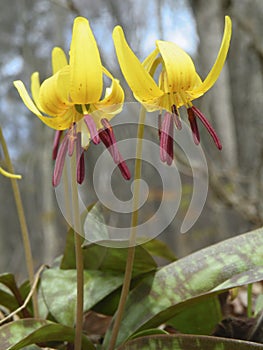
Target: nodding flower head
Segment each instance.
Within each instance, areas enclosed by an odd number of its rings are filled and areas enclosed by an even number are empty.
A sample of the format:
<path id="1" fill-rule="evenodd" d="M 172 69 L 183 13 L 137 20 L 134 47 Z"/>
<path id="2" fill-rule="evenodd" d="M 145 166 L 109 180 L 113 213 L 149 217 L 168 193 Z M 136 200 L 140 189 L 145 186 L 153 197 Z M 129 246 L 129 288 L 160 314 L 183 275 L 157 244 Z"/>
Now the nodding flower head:
<path id="1" fill-rule="evenodd" d="M 52 61 L 53 75 L 40 83 L 38 71 L 31 75 L 31 84 L 32 100 L 22 81 L 15 81 L 14 84 L 27 108 L 50 127 L 56 130 L 53 149 L 53 157 L 56 161 L 53 179 L 53 186 L 59 185 L 66 154 L 72 155 L 75 148 L 78 154 L 88 147 L 90 140 L 97 145 L 100 141 L 99 133 L 104 127 L 102 120 L 109 120 L 121 111 L 124 100 L 124 93 L 119 83 L 102 64 L 97 44 L 87 19 L 77 16 L 73 25 L 69 63 L 63 50 L 56 46 L 52 52 Z M 84 174 L 83 155 L 79 155 L 79 160 L 77 164 L 77 179 L 80 184 L 84 180 Z M 106 88 L 103 96 L 103 76 L 111 80 L 111 85 Z"/>
<path id="2" fill-rule="evenodd" d="M 173 130 L 174 126 L 180 129 L 182 125 L 180 119 L 179 108 L 185 106 L 187 110 L 190 125 L 195 143 L 199 144 L 200 140 L 197 119 L 201 121 L 212 137 L 218 149 L 222 148 L 219 138 L 208 121 L 198 108 L 192 105 L 192 101 L 206 93 L 214 84 L 218 78 L 225 62 L 229 47 L 231 36 L 231 20 L 227 15 L 225 18 L 225 29 L 220 49 L 216 60 L 212 68 L 206 78 L 202 81 L 196 71 L 195 66 L 190 56 L 175 43 L 158 40 L 156 42 L 156 47 L 142 63 L 138 59 L 129 46 L 125 38 L 123 30 L 120 26 L 115 27 L 113 34 L 113 38 L 116 52 L 122 72 L 136 99 L 149 111 L 159 110 L 159 122 L 160 150 L 161 160 L 170 164 L 173 156 Z M 158 71 L 158 77 L 155 76 Z"/>

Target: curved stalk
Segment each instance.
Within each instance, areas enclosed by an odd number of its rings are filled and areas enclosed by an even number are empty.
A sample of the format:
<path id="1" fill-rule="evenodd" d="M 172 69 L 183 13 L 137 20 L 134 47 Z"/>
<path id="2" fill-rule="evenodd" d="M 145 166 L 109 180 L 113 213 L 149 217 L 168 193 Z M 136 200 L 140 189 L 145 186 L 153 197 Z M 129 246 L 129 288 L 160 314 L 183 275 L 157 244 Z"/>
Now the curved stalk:
<path id="1" fill-rule="evenodd" d="M 123 284 L 119 303 L 113 328 L 108 350 L 114 350 L 119 330 L 126 302 L 129 291 L 132 274 L 134 260 L 138 219 L 139 210 L 137 209 L 139 205 L 140 187 L 141 169 L 142 159 L 142 143 L 144 132 L 145 119 L 146 115 L 146 109 L 142 106 L 140 111 L 139 122 L 137 133 L 137 138 L 136 153 L 135 164 L 134 179 L 135 183 L 134 185 L 133 208 L 131 222 L 131 231 L 129 239 L 129 244 L 125 272 Z"/>
<path id="2" fill-rule="evenodd" d="M 32 288 L 34 281 L 34 267 L 31 247 L 28 230 L 24 211 L 20 192 L 18 184 L 16 178 L 10 178 L 11 183 L 14 195 L 21 231 L 24 250 L 27 270 L 29 280 L 31 288 Z M 8 170 L 10 173 L 14 173 L 14 170 L 8 150 L 2 131 L 0 126 L 0 142 L 2 146 L 3 151 Z M 32 296 L 33 308 L 35 318 L 39 317 L 38 309 L 37 296 L 37 292 L 35 291 Z"/>
<path id="3" fill-rule="evenodd" d="M 74 346 L 74 350 L 81 350 L 82 335 L 83 321 L 83 288 L 84 284 L 83 267 L 83 258 L 82 243 L 82 239 L 79 233 L 81 224 L 80 223 L 79 207 L 78 196 L 77 182 L 76 175 L 76 149 L 71 159 L 71 175 L 72 197 L 73 217 L 75 245 L 76 266 L 77 276 L 77 290 L 76 313 L 75 338 Z"/>

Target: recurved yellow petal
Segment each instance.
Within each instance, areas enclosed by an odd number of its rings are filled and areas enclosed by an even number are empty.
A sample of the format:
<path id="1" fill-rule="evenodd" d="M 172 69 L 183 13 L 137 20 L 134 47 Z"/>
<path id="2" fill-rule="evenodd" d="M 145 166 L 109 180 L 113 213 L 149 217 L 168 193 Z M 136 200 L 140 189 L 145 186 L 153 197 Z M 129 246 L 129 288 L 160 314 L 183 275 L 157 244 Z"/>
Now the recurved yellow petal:
<path id="1" fill-rule="evenodd" d="M 64 113 L 69 109 L 69 105 L 65 97 L 67 94 L 67 86 L 63 86 L 63 84 L 59 84 L 61 76 L 61 70 L 43 82 L 40 87 L 39 96 L 39 102 L 42 110 L 47 114 L 51 116 L 59 116 Z"/>
<path id="2" fill-rule="evenodd" d="M 165 92 L 176 92 L 185 91 L 191 89 L 195 81 L 196 76 L 196 72 L 194 64 L 192 60 L 188 54 L 177 45 L 175 43 L 164 41 L 157 41 L 156 44 L 159 50 L 161 56 L 163 60 L 166 73 L 167 81 L 164 85 L 165 89 Z"/>
<path id="3" fill-rule="evenodd" d="M 94 37 L 89 24 L 88 20 L 82 17 L 77 17 L 74 22 L 70 52 L 70 94 L 72 101 L 76 104 L 87 104 L 99 101 L 102 93 L 103 85 L 103 79 L 102 66 L 99 51 Z"/>
<path id="4" fill-rule="evenodd" d="M 34 114 L 44 123 L 50 127 L 57 130 L 63 130 L 67 128 L 67 126 L 65 127 L 63 123 L 65 119 L 65 118 L 59 119 L 61 118 L 55 118 L 43 116 L 34 103 L 28 93 L 22 81 L 14 81 L 14 85 L 18 91 L 19 94 L 23 102 L 28 109 Z"/>
<path id="5" fill-rule="evenodd" d="M 38 72 L 34 72 L 31 76 L 31 92 L 33 100 L 38 109 L 41 111 L 41 107 L 39 101 L 39 95 L 40 85 L 39 74 Z"/>
<path id="6" fill-rule="evenodd" d="M 158 56 L 159 52 L 159 51 L 156 47 L 156 49 L 152 51 L 152 53 L 148 55 L 144 61 L 143 60 L 142 65 L 150 74 L 152 77 L 154 74 L 154 72 L 152 72 L 152 68 L 154 64 L 155 61 L 156 63 L 156 57 Z"/>
<path id="7" fill-rule="evenodd" d="M 57 71 L 58 71 L 68 64 L 66 56 L 63 50 L 59 47 L 55 47 L 52 51 L 52 66 L 53 74 L 57 73 Z"/>
<path id="8" fill-rule="evenodd" d="M 229 48 L 232 30 L 232 24 L 231 20 L 229 16 L 225 16 L 225 26 L 224 33 L 220 49 L 216 60 L 212 68 L 203 83 L 192 92 L 197 95 L 200 91 L 204 93 L 210 89 L 214 84 L 218 78 L 224 65 Z"/>
<path id="9" fill-rule="evenodd" d="M 118 60 L 123 74 L 127 82 L 131 89 L 138 99 L 142 102 L 146 102 L 149 100 L 153 100 L 163 95 L 163 93 L 158 87 L 154 80 L 151 76 L 145 69 L 128 45 L 125 38 L 122 28 L 118 26 L 113 29 L 113 39 Z"/>
<path id="10" fill-rule="evenodd" d="M 14 81 L 14 85 L 18 91 L 19 94 L 22 100 L 28 109 L 33 113 L 40 118 L 44 117 L 43 116 L 34 103 L 28 93 L 22 81 L 18 80 L 19 81 Z"/>
<path id="11" fill-rule="evenodd" d="M 0 174 L 1 174 L 6 177 L 13 179 L 21 179 L 22 177 L 21 175 L 13 174 L 6 171 L 1 167 L 0 168 Z"/>
<path id="12" fill-rule="evenodd" d="M 119 80 L 113 78 L 113 76 L 103 67 L 104 72 L 108 77 L 112 79 L 112 83 L 110 87 L 106 88 L 105 95 L 103 99 L 94 105 L 100 107 L 105 107 L 113 105 L 112 106 L 112 110 L 114 110 L 118 104 L 118 108 L 123 104 L 124 100 L 124 92 L 119 82 Z"/>

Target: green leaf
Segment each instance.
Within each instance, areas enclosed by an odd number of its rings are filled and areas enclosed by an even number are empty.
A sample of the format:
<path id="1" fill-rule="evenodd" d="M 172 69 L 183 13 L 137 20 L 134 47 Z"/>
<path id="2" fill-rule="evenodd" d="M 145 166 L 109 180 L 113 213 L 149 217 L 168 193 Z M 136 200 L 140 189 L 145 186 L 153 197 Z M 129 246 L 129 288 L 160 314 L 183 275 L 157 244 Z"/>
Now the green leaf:
<path id="1" fill-rule="evenodd" d="M 13 274 L 9 273 L 2 273 L 4 274 L 0 274 L 0 282 L 13 292 L 13 291 L 18 289 L 15 279 Z"/>
<path id="2" fill-rule="evenodd" d="M 85 248 L 83 251 L 84 269 L 89 270 L 114 271 L 124 273 L 126 264 L 128 248 L 121 248 L 107 247 L 103 245 L 93 243 L 85 246 Z M 133 272 L 133 276 L 145 273 L 156 269 L 158 267 L 156 263 L 148 251 L 141 246 L 136 246 L 135 253 Z M 61 264 L 61 269 L 75 269 L 76 267 L 75 259 L 74 236 L 73 231 L 70 229 L 67 238 L 65 252 Z"/>
<path id="3" fill-rule="evenodd" d="M 166 266 L 157 271 L 154 276 L 148 276 L 135 288 L 131 291 L 127 301 L 117 341 L 117 346 L 137 331 L 157 326 L 173 317 L 187 307 L 187 302 L 192 302 L 196 298 L 210 294 L 217 294 L 228 288 L 233 288 L 240 283 L 240 274 L 242 274 L 242 281 L 254 282 L 255 276 L 257 281 L 263 279 L 262 268 L 263 257 L 262 253 L 263 239 L 263 229 L 259 229 L 227 240 L 199 251 Z M 111 328 L 105 335 L 105 347 L 107 347 L 110 336 Z M 235 275 L 239 277 L 235 281 Z M 227 285 L 223 284 L 228 281 Z M 256 272 L 254 275 L 254 268 Z"/>
<path id="4" fill-rule="evenodd" d="M 60 323 L 69 326 L 73 326 L 74 324 L 77 293 L 76 286 L 76 270 L 65 270 L 51 269 L 45 271 L 42 275 L 40 289 L 47 308 L 54 318 Z M 123 279 L 123 275 L 111 272 L 93 271 L 86 271 L 84 273 L 84 312 L 90 309 L 99 302 L 122 285 Z"/>
<path id="5" fill-rule="evenodd" d="M 4 306 L 5 307 L 11 311 L 12 311 L 18 308 L 19 306 L 16 299 L 12 295 L 7 292 L 4 291 L 0 289 L 0 305 Z"/>
<path id="6" fill-rule="evenodd" d="M 263 350 L 263 345 L 261 344 L 238 340 L 203 336 L 181 335 L 174 336 L 160 335 L 155 336 L 138 338 L 130 341 L 117 349 L 120 350 L 185 350 Z"/>
<path id="7" fill-rule="evenodd" d="M 15 310 L 16 309 L 23 304 L 24 299 L 20 289 L 17 285 L 15 279 L 14 275 L 10 273 L 4 273 L 0 275 L 0 304 L 6 307 L 11 311 Z M 21 316 L 25 316 L 27 317 L 31 315 L 31 311 L 29 307 L 27 306 L 26 308 L 22 310 L 19 314 Z M 12 295 L 8 292 L 11 291 L 13 295 Z"/>
<path id="8" fill-rule="evenodd" d="M 160 257 L 165 259 L 168 261 L 172 262 L 178 259 L 176 257 L 172 250 L 168 247 L 166 243 L 160 240 L 156 239 L 152 239 L 152 240 L 142 244 L 142 247 L 148 251 L 152 256 Z"/>
<path id="9" fill-rule="evenodd" d="M 125 270 L 128 251 L 128 248 L 122 248 L 106 247 L 95 244 L 92 244 L 88 246 L 87 245 L 85 254 L 87 267 L 89 266 L 89 269 L 97 268 L 103 271 L 113 271 L 120 272 L 124 273 Z M 134 263 L 133 268 L 133 276 L 146 273 L 147 272 L 155 270 L 157 268 L 157 264 L 149 253 L 141 246 L 136 246 L 135 251 Z M 100 261 L 99 266 L 96 266 L 98 261 Z"/>
<path id="10" fill-rule="evenodd" d="M 74 342 L 75 332 L 74 328 L 67 327 L 59 324 L 44 320 L 26 319 L 16 321 L 12 322 L 5 325 L 0 328 L 0 350 L 16 350 L 21 349 L 28 345 L 43 342 L 45 343 L 53 341 L 63 341 Z M 82 338 L 82 344 L 84 349 L 91 350 L 95 350 L 95 347 L 87 337 L 83 335 Z"/>
<path id="11" fill-rule="evenodd" d="M 219 301 L 217 296 L 209 296 L 205 298 L 197 298 L 193 304 L 189 303 L 187 307 L 183 311 L 179 313 L 171 319 L 167 321 L 167 325 L 173 326 L 176 330 L 182 332 L 180 333 L 207 335 L 211 334 L 217 324 L 221 321 L 222 317 L 221 309 Z"/>
<path id="12" fill-rule="evenodd" d="M 157 328 L 153 328 L 155 329 L 149 329 L 141 331 L 137 333 L 136 333 L 130 337 L 130 339 L 134 339 L 146 336 L 159 335 L 168 335 L 169 333 L 164 330 Z"/>

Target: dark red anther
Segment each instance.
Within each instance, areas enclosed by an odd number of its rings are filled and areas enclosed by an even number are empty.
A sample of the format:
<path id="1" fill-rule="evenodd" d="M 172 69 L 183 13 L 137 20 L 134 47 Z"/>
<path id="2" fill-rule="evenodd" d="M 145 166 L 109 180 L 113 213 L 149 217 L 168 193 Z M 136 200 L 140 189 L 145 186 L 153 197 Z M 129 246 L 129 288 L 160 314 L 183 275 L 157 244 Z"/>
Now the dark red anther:
<path id="1" fill-rule="evenodd" d="M 187 109 L 188 117 L 188 118 L 192 132 L 194 142 L 197 146 L 200 142 L 200 138 L 199 131 L 197 123 L 195 114 L 191 107 Z"/>
<path id="2" fill-rule="evenodd" d="M 118 151 L 116 139 L 111 125 L 110 124 L 107 119 L 103 118 L 102 120 L 101 118 L 101 122 L 104 127 L 104 129 L 99 131 L 99 134 L 100 138 L 107 148 L 112 156 L 115 163 L 118 164 L 119 160 L 119 151 Z"/>
<path id="3" fill-rule="evenodd" d="M 120 154 L 120 163 L 119 161 L 118 166 L 124 179 L 126 180 L 130 180 L 131 176 L 129 169 L 126 163 L 121 156 Z"/>
<path id="4" fill-rule="evenodd" d="M 218 149 L 220 150 L 222 149 L 222 145 L 215 131 L 209 122 L 198 108 L 194 106 L 191 107 L 191 108 L 195 115 L 195 116 L 199 118 L 199 119 L 203 124 L 206 128 L 209 133 L 213 139 Z"/>
<path id="5" fill-rule="evenodd" d="M 171 113 L 167 112 L 164 115 L 164 119 L 162 123 L 160 141 L 160 157 L 161 161 L 165 162 L 169 165 L 172 163 L 173 157 L 173 117 Z"/>
<path id="6" fill-rule="evenodd" d="M 60 140 L 62 136 L 63 132 L 63 130 L 57 130 L 56 129 L 53 143 L 52 158 L 53 160 L 57 160 L 56 159 L 59 147 Z"/>
<path id="7" fill-rule="evenodd" d="M 85 165 L 84 154 L 84 150 L 81 145 L 81 134 L 79 131 L 77 134 L 76 148 L 77 166 L 77 182 L 80 184 L 82 184 L 84 180 L 85 176 Z"/>
<path id="8" fill-rule="evenodd" d="M 115 164 L 117 164 L 119 168 L 124 179 L 128 180 L 132 177 L 131 176 L 130 172 L 117 147 L 117 143 L 111 126 L 110 125 L 107 120 L 104 119 L 102 122 L 103 126 L 107 127 L 108 128 L 99 130 L 99 135 L 101 140 L 107 148 L 113 159 Z"/>
<path id="9" fill-rule="evenodd" d="M 159 141 L 160 139 L 161 134 L 162 120 L 162 115 L 161 111 L 158 115 L 158 131 Z"/>
<path id="10" fill-rule="evenodd" d="M 69 140 L 68 139 L 68 135 L 65 135 L 65 136 L 59 148 L 56 160 L 53 174 L 52 183 L 54 187 L 58 186 L 60 182 L 62 174 L 65 161 L 65 158 L 67 153 Z"/>

